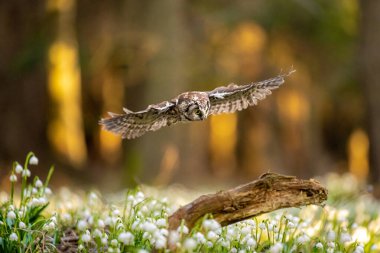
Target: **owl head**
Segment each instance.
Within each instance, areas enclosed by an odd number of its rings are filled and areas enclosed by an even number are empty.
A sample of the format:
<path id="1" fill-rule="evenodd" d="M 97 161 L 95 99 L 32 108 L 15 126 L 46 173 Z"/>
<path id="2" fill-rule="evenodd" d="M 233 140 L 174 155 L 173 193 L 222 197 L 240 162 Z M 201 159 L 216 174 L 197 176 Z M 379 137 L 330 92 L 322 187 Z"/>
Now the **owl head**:
<path id="1" fill-rule="evenodd" d="M 179 96 L 178 99 L 178 107 L 180 111 L 184 118 L 190 121 L 196 121 L 205 120 L 209 114 L 210 104 L 209 97 L 208 99 L 208 94 L 203 92 L 187 92 L 189 93 L 184 93 Z"/>

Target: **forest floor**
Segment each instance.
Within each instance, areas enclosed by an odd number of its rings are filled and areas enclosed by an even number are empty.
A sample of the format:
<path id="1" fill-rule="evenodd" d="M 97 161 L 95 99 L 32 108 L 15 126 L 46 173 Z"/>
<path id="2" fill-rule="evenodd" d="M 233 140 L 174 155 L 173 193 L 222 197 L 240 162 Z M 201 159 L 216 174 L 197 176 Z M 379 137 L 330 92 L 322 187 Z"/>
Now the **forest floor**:
<path id="1" fill-rule="evenodd" d="M 188 203 L 205 192 L 196 192 L 173 186 L 165 189 L 160 189 L 144 186 L 120 193 L 104 196 L 99 192 L 72 191 L 66 188 L 62 188 L 53 193 L 48 184 L 53 173 L 52 169 L 44 181 L 31 175 L 30 167 L 38 164 L 38 159 L 31 153 L 27 156 L 24 166 L 15 163 L 10 174 L 11 190 L 0 193 L 0 252 L 150 252 L 318 252 L 380 252 L 380 203 L 372 197 L 351 174 L 342 175 L 330 174 L 319 180 L 329 190 L 329 197 L 324 207 L 311 205 L 300 208 L 288 208 L 261 215 L 223 227 L 210 215 L 206 215 L 191 229 L 182 224 L 177 230 L 168 231 L 168 217 L 181 206 Z"/>

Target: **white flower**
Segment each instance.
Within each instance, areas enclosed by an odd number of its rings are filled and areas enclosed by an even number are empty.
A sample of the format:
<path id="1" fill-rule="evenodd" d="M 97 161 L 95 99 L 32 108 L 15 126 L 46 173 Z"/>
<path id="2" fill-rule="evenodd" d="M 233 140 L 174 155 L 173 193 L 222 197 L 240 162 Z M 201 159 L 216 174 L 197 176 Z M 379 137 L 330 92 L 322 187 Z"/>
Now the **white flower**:
<path id="1" fill-rule="evenodd" d="M 107 245 L 108 241 L 108 238 L 106 237 L 102 237 L 101 240 L 101 244 L 103 245 Z"/>
<path id="2" fill-rule="evenodd" d="M 309 242 L 310 238 L 305 234 L 302 235 L 297 238 L 297 242 L 300 244 L 304 244 L 308 242 Z"/>
<path id="3" fill-rule="evenodd" d="M 278 253 L 282 252 L 283 246 L 283 244 L 281 243 L 277 243 L 275 244 L 270 248 L 269 252 L 274 253 Z"/>
<path id="4" fill-rule="evenodd" d="M 52 190 L 50 188 L 46 187 L 45 190 L 45 194 L 47 195 L 51 195 L 52 194 Z"/>
<path id="5" fill-rule="evenodd" d="M 350 242 L 352 239 L 349 233 L 345 232 L 341 234 L 340 239 L 341 243 L 343 243 Z"/>
<path id="6" fill-rule="evenodd" d="M 61 219 L 66 223 L 67 223 L 71 222 L 72 218 L 70 214 L 68 213 L 63 213 Z"/>
<path id="7" fill-rule="evenodd" d="M 295 228 L 295 224 L 294 223 L 290 221 L 289 223 L 288 221 L 288 226 L 290 229 Z"/>
<path id="8" fill-rule="evenodd" d="M 83 242 L 87 243 L 91 241 L 91 236 L 89 230 L 86 230 L 86 233 L 82 235 L 81 239 L 82 239 Z"/>
<path id="9" fill-rule="evenodd" d="M 43 186 L 43 184 L 41 180 L 39 179 L 37 179 L 35 183 L 35 187 L 39 188 Z"/>
<path id="10" fill-rule="evenodd" d="M 333 242 L 331 241 L 335 241 L 336 235 L 336 233 L 334 231 L 330 230 L 327 234 L 327 235 L 326 237 L 327 241 Z"/>
<path id="11" fill-rule="evenodd" d="M 86 229 L 87 229 L 87 222 L 84 220 L 79 220 L 77 226 L 78 230 L 83 231 Z"/>
<path id="12" fill-rule="evenodd" d="M 144 249 L 139 249 L 137 253 L 148 253 L 150 252 Z"/>
<path id="13" fill-rule="evenodd" d="M 19 174 L 23 171 L 23 167 L 19 164 L 17 162 L 16 168 L 15 166 L 15 171 L 18 175 Z"/>
<path id="14" fill-rule="evenodd" d="M 207 238 L 211 241 L 213 241 L 217 239 L 218 238 L 217 234 L 213 231 L 209 231 L 207 234 Z"/>
<path id="15" fill-rule="evenodd" d="M 354 252 L 357 253 L 364 253 L 364 247 L 361 245 L 359 245 L 355 248 Z"/>
<path id="16" fill-rule="evenodd" d="M 335 247 L 335 243 L 330 241 L 330 242 L 327 243 L 327 246 L 330 248 L 334 249 Z"/>
<path id="17" fill-rule="evenodd" d="M 242 234 L 245 235 L 249 234 L 251 231 L 250 227 L 245 226 L 245 227 L 242 228 L 241 231 Z"/>
<path id="18" fill-rule="evenodd" d="M 155 242 L 155 248 L 158 249 L 162 249 L 166 247 L 166 243 L 167 241 L 165 237 L 161 236 L 157 238 Z"/>
<path id="19" fill-rule="evenodd" d="M 249 238 L 246 243 L 247 245 L 248 246 L 253 248 L 256 247 L 256 242 L 253 238 Z"/>
<path id="20" fill-rule="evenodd" d="M 202 244 L 206 242 L 206 240 L 203 234 L 199 232 L 197 232 L 194 236 L 198 242 L 202 243 Z"/>
<path id="21" fill-rule="evenodd" d="M 31 165 L 38 165 L 38 158 L 34 155 L 30 158 L 29 163 Z"/>
<path id="22" fill-rule="evenodd" d="M 147 232 L 152 233 L 157 230 L 157 226 L 156 225 L 152 223 L 147 221 L 148 222 L 144 222 L 142 226 L 142 229 Z"/>
<path id="23" fill-rule="evenodd" d="M 102 234 L 102 232 L 98 229 L 96 228 L 93 232 L 93 237 L 96 238 L 101 238 Z"/>
<path id="24" fill-rule="evenodd" d="M 189 230 L 187 226 L 185 225 L 178 227 L 177 230 L 178 231 L 184 234 L 188 234 L 189 232 Z"/>
<path id="25" fill-rule="evenodd" d="M 156 221 L 156 225 L 159 227 L 166 227 L 167 223 L 166 219 L 162 218 L 161 218 Z"/>
<path id="26" fill-rule="evenodd" d="M 173 246 L 175 246 L 180 239 L 180 235 L 178 231 L 170 231 L 169 234 L 169 244 Z"/>
<path id="27" fill-rule="evenodd" d="M 112 239 L 114 240 L 111 240 L 111 245 L 115 247 L 118 245 L 118 241 L 116 239 Z"/>
<path id="28" fill-rule="evenodd" d="M 16 215 L 14 211 L 9 211 L 7 215 L 7 218 L 11 220 L 15 219 L 16 217 Z"/>
<path id="29" fill-rule="evenodd" d="M 43 205 L 47 204 L 47 199 L 43 197 L 40 197 L 38 200 L 38 202 L 41 204 L 39 205 Z"/>
<path id="30" fill-rule="evenodd" d="M 124 244 L 125 245 L 129 245 L 133 244 L 134 240 L 134 235 L 132 233 L 128 232 L 124 232 L 120 233 L 118 237 L 118 241 Z"/>
<path id="31" fill-rule="evenodd" d="M 14 233 L 11 233 L 9 237 L 10 241 L 17 241 L 18 239 L 18 235 L 17 234 L 13 232 Z"/>
<path id="32" fill-rule="evenodd" d="M 21 221 L 19 223 L 19 228 L 21 229 L 25 229 L 26 227 L 25 223 Z"/>
<path id="33" fill-rule="evenodd" d="M 30 177 L 31 175 L 31 173 L 29 169 L 24 169 L 22 172 L 22 177 Z"/>
<path id="34" fill-rule="evenodd" d="M 234 248 L 231 248 L 230 252 L 233 253 L 237 253 L 237 249 L 233 247 Z"/>
<path id="35" fill-rule="evenodd" d="M 259 228 L 263 230 L 267 229 L 266 228 L 266 226 L 264 222 L 262 222 L 259 224 Z"/>
<path id="36" fill-rule="evenodd" d="M 32 194 L 37 194 L 38 190 L 37 189 L 33 187 L 32 190 Z"/>
<path id="37" fill-rule="evenodd" d="M 100 228 L 104 228 L 105 226 L 105 224 L 103 220 L 101 219 L 99 219 L 98 222 L 98 227 Z"/>
<path id="38" fill-rule="evenodd" d="M 12 173 L 9 178 L 10 182 L 17 182 L 17 176 L 16 175 Z"/>
<path id="39" fill-rule="evenodd" d="M 197 247 L 197 242 L 192 238 L 187 238 L 184 243 L 184 245 L 183 245 L 186 250 L 191 251 Z"/>
<path id="40" fill-rule="evenodd" d="M 84 245 L 82 244 L 81 243 L 78 247 L 78 251 L 84 250 Z"/>
<path id="41" fill-rule="evenodd" d="M 323 244 L 320 242 L 319 242 L 314 246 L 319 249 L 323 249 Z"/>
<path id="42" fill-rule="evenodd" d="M 116 210 L 113 210 L 112 214 L 114 215 L 112 216 L 119 216 L 120 215 L 120 211 L 118 209 L 114 209 Z"/>

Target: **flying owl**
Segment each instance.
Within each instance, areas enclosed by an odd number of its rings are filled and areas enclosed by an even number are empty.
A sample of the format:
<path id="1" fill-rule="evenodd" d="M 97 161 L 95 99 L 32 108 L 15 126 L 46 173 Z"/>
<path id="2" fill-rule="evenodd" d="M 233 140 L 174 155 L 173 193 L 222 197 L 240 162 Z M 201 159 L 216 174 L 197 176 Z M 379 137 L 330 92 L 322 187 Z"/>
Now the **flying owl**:
<path id="1" fill-rule="evenodd" d="M 231 113 L 245 109 L 249 106 L 257 105 L 258 101 L 264 99 L 267 95 L 271 94 L 271 90 L 278 88 L 284 82 L 284 78 L 288 76 L 296 70 L 291 70 L 286 74 L 282 74 L 270 79 L 245 85 L 240 85 L 232 84 L 225 86 L 219 87 L 211 91 L 201 92 L 203 91 L 193 91 L 182 93 L 173 99 L 156 104 L 150 105 L 144 110 L 136 112 L 123 108 L 124 114 L 109 113 L 110 118 L 101 119 L 99 123 L 105 129 L 111 132 L 121 135 L 122 138 L 133 139 L 143 135 L 149 131 L 155 131 L 163 127 L 172 125 L 181 122 L 201 121 L 206 119 L 211 115 L 225 113 Z"/>

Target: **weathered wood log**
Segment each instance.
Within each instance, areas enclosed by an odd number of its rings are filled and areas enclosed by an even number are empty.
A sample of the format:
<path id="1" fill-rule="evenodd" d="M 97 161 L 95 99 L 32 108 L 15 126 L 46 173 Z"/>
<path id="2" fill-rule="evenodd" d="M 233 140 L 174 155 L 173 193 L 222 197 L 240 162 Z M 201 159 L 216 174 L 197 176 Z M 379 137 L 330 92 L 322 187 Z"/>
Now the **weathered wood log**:
<path id="1" fill-rule="evenodd" d="M 259 179 L 244 185 L 228 190 L 202 196 L 190 203 L 180 208 L 169 217 L 169 229 L 173 230 L 180 226 L 183 219 L 186 225 L 190 230 L 197 221 L 205 215 L 210 214 L 223 226 L 230 224 L 265 213 L 273 211 L 278 209 L 290 207 L 298 207 L 312 204 L 321 205 L 327 200 L 328 191 L 317 181 L 313 179 L 307 180 L 298 179 L 292 176 L 288 176 L 272 173 L 265 173 Z"/>

